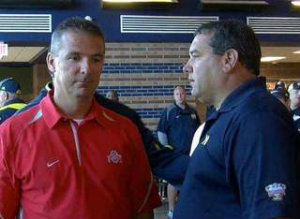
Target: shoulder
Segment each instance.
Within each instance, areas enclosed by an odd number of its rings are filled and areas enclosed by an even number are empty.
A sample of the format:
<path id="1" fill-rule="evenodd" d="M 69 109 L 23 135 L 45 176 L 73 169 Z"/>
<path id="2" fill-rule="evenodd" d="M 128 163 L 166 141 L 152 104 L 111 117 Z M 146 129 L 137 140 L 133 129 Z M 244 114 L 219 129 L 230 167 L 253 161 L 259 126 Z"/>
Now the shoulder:
<path id="1" fill-rule="evenodd" d="M 23 130 L 28 127 L 28 126 L 34 118 L 39 108 L 38 106 L 37 106 L 21 114 L 15 115 L 10 118 L 10 119 L 5 121 L 1 126 L 1 135 L 5 133 L 5 132 L 14 133 L 19 133 Z"/>
<path id="2" fill-rule="evenodd" d="M 292 117 L 286 107 L 275 98 L 267 93 L 262 93 L 260 94 L 255 94 L 251 96 L 235 109 L 231 118 L 233 123 L 233 127 L 237 128 L 239 132 L 247 132 L 249 136 L 252 136 L 252 138 L 259 137 L 260 133 L 269 137 L 276 139 L 283 137 L 290 136 L 294 135 L 295 133 Z"/>
<path id="3" fill-rule="evenodd" d="M 31 125 L 37 111 L 39 111 L 35 108 L 27 111 L 19 115 L 13 116 L 0 125 L 0 146 L 2 151 L 3 149 L 3 153 L 8 153 L 12 155 L 16 153 L 15 149 L 16 150 L 18 150 L 23 144 L 22 145 L 22 140 L 31 129 Z"/>
<path id="4" fill-rule="evenodd" d="M 164 108 L 161 114 L 161 118 L 160 116 L 161 120 L 163 120 L 161 119 L 168 120 L 170 117 L 170 115 L 175 114 L 176 114 L 178 110 L 175 104 L 173 103 Z"/>
<path id="5" fill-rule="evenodd" d="M 164 113 L 168 116 L 173 113 L 175 113 L 180 109 L 175 105 L 177 104 L 173 103 L 169 105 L 165 108 L 163 113 Z"/>
<path id="6" fill-rule="evenodd" d="M 294 133 L 294 127 L 292 117 L 286 107 L 275 98 L 267 93 L 267 91 L 263 92 L 255 92 L 242 101 L 231 109 L 225 112 L 222 112 L 221 119 L 218 123 L 227 134 L 226 136 L 236 136 L 237 133 L 241 133 L 245 132 L 245 136 L 249 136 L 249 140 L 258 138 L 260 134 L 271 136 L 272 135 L 277 135 L 276 138 L 280 137 L 280 133 L 284 133 L 289 132 Z"/>
<path id="7" fill-rule="evenodd" d="M 176 110 L 177 108 L 177 106 L 173 103 L 169 105 L 164 109 L 169 112 L 173 110 Z"/>
<path id="8" fill-rule="evenodd" d="M 271 117 L 278 117 L 291 118 L 290 114 L 285 106 L 278 100 L 266 91 L 259 91 L 261 92 L 256 92 L 249 96 L 248 98 L 241 102 L 241 104 L 234 110 L 236 114 L 238 114 L 243 120 L 247 117 L 251 117 L 253 115 L 265 114 L 270 116 Z"/>
<path id="9" fill-rule="evenodd" d="M 134 122 L 134 123 L 137 122 L 140 118 L 136 111 L 121 103 L 117 103 L 110 100 L 106 98 L 101 95 L 96 93 L 95 96 L 97 102 L 103 107 L 114 112 L 127 118 Z"/>
<path id="10" fill-rule="evenodd" d="M 110 125 L 115 126 L 119 126 L 117 127 L 122 128 L 125 130 L 130 130 L 136 132 L 137 132 L 137 130 L 136 126 L 131 119 L 126 116 L 120 114 L 106 107 L 99 103 L 97 103 L 98 105 L 98 110 L 103 111 L 99 113 L 102 113 L 103 117 L 107 120 Z"/>

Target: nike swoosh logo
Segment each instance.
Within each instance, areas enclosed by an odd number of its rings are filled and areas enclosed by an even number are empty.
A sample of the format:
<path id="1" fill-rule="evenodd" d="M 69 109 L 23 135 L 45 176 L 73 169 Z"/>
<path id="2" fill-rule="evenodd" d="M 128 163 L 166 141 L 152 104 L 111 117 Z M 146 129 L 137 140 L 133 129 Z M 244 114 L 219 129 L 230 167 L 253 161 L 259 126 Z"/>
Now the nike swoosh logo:
<path id="1" fill-rule="evenodd" d="M 47 167 L 49 167 L 49 168 L 58 163 L 60 161 L 58 160 L 54 160 L 56 161 L 49 162 L 47 163 Z"/>

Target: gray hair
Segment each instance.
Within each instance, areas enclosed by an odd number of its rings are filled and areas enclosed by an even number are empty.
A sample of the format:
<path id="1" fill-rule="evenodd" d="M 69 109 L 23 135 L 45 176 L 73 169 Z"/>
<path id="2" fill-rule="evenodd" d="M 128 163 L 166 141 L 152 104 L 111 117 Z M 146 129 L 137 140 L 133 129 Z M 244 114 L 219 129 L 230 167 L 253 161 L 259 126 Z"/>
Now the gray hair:
<path id="1" fill-rule="evenodd" d="M 96 35 L 103 39 L 103 44 L 105 40 L 104 34 L 98 25 L 94 22 L 80 17 L 72 17 L 66 19 L 59 24 L 56 28 L 52 34 L 51 39 L 50 47 L 49 51 L 53 54 L 57 54 L 60 48 L 61 44 L 61 38 L 64 33 L 69 31 L 78 32 L 85 32 L 94 35 Z"/>

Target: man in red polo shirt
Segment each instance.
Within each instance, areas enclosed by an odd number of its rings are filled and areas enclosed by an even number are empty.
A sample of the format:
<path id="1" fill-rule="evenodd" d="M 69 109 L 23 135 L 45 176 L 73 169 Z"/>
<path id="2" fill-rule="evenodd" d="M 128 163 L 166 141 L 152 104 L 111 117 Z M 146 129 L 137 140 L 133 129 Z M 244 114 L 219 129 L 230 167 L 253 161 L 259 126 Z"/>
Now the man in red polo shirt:
<path id="1" fill-rule="evenodd" d="M 79 18 L 72 18 L 66 20 L 57 27 L 52 36 L 50 50 L 46 60 L 52 77 L 55 90 L 51 92 L 37 105 L 25 112 L 14 117 L 0 128 L 0 218 L 15 218 L 21 208 L 24 219 L 29 218 L 48 219 L 53 218 L 74 219 L 102 218 L 106 219 L 129 218 L 153 218 L 152 210 L 160 204 L 157 189 L 153 182 L 149 164 L 143 148 L 141 138 L 135 126 L 127 119 L 99 105 L 94 99 L 94 93 L 99 81 L 105 53 L 104 37 L 98 26 L 92 22 Z"/>

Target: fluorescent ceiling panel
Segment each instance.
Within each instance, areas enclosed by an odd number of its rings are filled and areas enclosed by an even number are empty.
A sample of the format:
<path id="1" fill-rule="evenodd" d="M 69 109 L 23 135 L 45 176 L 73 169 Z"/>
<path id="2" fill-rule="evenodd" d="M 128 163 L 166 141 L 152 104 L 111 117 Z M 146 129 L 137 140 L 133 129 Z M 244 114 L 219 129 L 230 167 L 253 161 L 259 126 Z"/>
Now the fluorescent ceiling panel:
<path id="1" fill-rule="evenodd" d="M 231 4 L 236 5 L 234 4 L 245 5 L 269 5 L 267 4 L 269 3 L 264 0 L 199 0 L 202 2 L 200 3 L 209 4 Z"/>
<path id="2" fill-rule="evenodd" d="M 295 6 L 300 6 L 300 1 L 299 0 L 297 1 L 292 1 L 291 3 Z"/>
<path id="3" fill-rule="evenodd" d="M 177 0 L 102 0 L 104 4 L 105 3 L 176 3 L 179 1 Z"/>
<path id="4" fill-rule="evenodd" d="M 272 56 L 274 57 L 270 56 L 269 56 L 267 57 L 263 57 L 261 58 L 261 62 L 269 62 L 281 60 L 286 58 L 286 57 Z"/>

